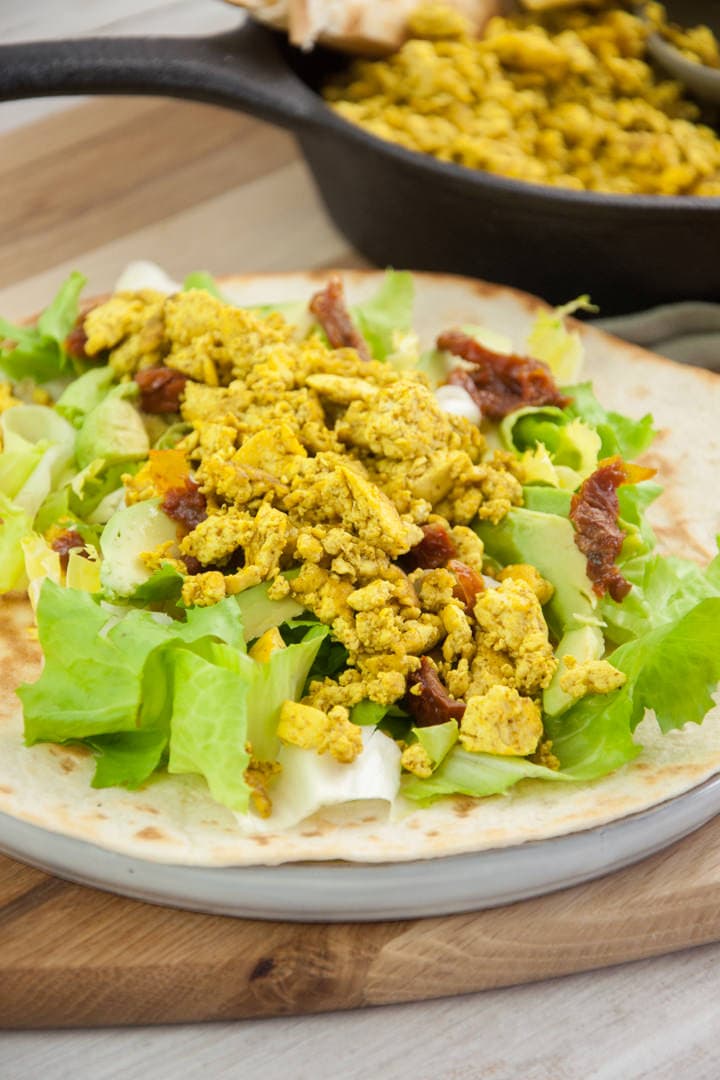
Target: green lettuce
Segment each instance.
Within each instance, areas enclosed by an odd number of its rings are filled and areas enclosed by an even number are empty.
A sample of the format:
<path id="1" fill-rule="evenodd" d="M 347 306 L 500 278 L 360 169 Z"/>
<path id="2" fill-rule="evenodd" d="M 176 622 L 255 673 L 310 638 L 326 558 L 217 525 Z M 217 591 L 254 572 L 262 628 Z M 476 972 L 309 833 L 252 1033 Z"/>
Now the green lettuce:
<path id="1" fill-rule="evenodd" d="M 13 590 L 23 588 L 27 583 L 23 551 L 20 543 L 32 531 L 32 520 L 28 514 L 0 492 L 0 594 Z"/>
<path id="2" fill-rule="evenodd" d="M 404 778 L 401 789 L 402 794 L 409 799 L 426 803 L 444 795 L 463 794 L 474 797 L 484 797 L 502 793 L 523 779 L 539 779 L 557 781 L 570 781 L 572 777 L 533 763 L 523 758 L 467 752 L 456 745 L 429 779 L 422 779 L 412 776 Z"/>
<path id="3" fill-rule="evenodd" d="M 678 617 L 619 647 L 611 655 L 612 664 L 627 675 L 627 684 L 610 695 L 594 695 L 584 698 L 560 717 L 546 719 L 546 732 L 563 769 L 577 779 L 588 780 L 604 775 L 637 756 L 639 748 L 632 738 L 632 733 L 648 709 L 652 709 L 663 732 L 681 728 L 687 723 L 700 723 L 713 704 L 712 694 L 720 680 L 720 595 L 700 601 Z"/>
<path id="4" fill-rule="evenodd" d="M 90 369 L 69 384 L 55 404 L 56 411 L 76 427 L 81 427 L 85 418 L 105 397 L 115 381 L 115 372 L 109 365 Z"/>
<path id="5" fill-rule="evenodd" d="M 185 278 L 183 284 L 183 290 L 186 291 L 193 289 L 204 290 L 217 299 L 224 302 L 228 302 L 220 290 L 214 277 L 209 273 L 205 271 L 198 271 L 188 274 Z"/>
<path id="6" fill-rule="evenodd" d="M 246 673 L 233 670 L 214 664 L 186 649 L 177 649 L 172 656 L 174 685 L 168 769 L 169 773 L 194 773 L 205 777 L 214 800 L 239 813 L 248 810 L 249 788 L 243 776 L 251 758 L 246 748 L 248 727 L 249 683 Z"/>
<path id="7" fill-rule="evenodd" d="M 0 430 L 4 450 L 0 456 L 0 492 L 8 496 L 33 518 L 48 495 L 67 473 L 73 462 L 75 441 L 75 430 L 69 423 L 47 406 L 22 404 L 7 410 L 0 418 Z"/>
<path id="8" fill-rule="evenodd" d="M 600 459 L 619 455 L 625 460 L 634 460 L 651 445 L 655 435 L 652 416 L 648 413 L 638 421 L 616 412 L 606 410 L 598 401 L 593 392 L 592 384 L 588 382 L 564 387 L 562 391 L 572 399 L 565 412 L 584 421 L 588 425 L 596 430 L 601 439 Z"/>
<path id="9" fill-rule="evenodd" d="M 38 680 L 19 689 L 24 711 L 26 743 L 84 741 L 98 756 L 93 786 L 118 784 L 136 788 L 166 762 L 171 772 L 196 772 L 205 778 L 215 799 L 235 810 L 245 811 L 249 793 L 243 774 L 249 759 L 248 740 L 256 757 L 273 760 L 279 747 L 276 731 L 281 702 L 299 697 L 328 628 L 319 624 L 307 631 L 302 641 L 274 653 L 266 663 L 255 662 L 246 654 L 246 637 L 239 603 L 232 596 L 213 606 L 187 609 L 183 621 L 144 610 L 108 606 L 91 594 L 44 581 L 37 609 L 38 631 L 46 662 Z"/>
<path id="10" fill-rule="evenodd" d="M 589 302 L 589 296 L 584 295 L 562 306 L 548 311 L 542 311 L 537 315 L 526 344 L 529 355 L 545 362 L 550 368 L 557 381 L 564 382 L 576 379 L 580 372 L 584 357 L 584 350 L 580 336 L 577 331 L 566 329 L 564 318 L 579 310 L 594 312 L 599 310 Z"/>
<path id="11" fill-rule="evenodd" d="M 18 381 L 31 377 L 38 383 L 44 383 L 62 376 L 74 368 L 74 362 L 65 350 L 64 344 L 78 317 L 80 295 L 87 278 L 74 271 L 63 284 L 53 300 L 39 318 L 35 326 L 17 326 L 0 317 L 0 337 L 13 343 L 9 348 L 0 348 L 0 368 L 11 380 Z"/>
<path id="12" fill-rule="evenodd" d="M 378 291 L 368 300 L 352 308 L 352 316 L 367 343 L 374 358 L 378 360 L 384 360 L 395 351 L 398 340 L 411 332 L 414 297 L 414 288 L 412 276 L 409 272 L 400 272 L 388 270 Z"/>
<path id="13" fill-rule="evenodd" d="M 568 417 L 564 411 L 552 406 L 530 406 L 514 411 L 504 418 L 499 429 L 501 440 L 506 447 L 520 454 L 526 483 L 538 482 L 573 490 L 597 468 L 601 441 L 600 435 L 581 419 Z"/>

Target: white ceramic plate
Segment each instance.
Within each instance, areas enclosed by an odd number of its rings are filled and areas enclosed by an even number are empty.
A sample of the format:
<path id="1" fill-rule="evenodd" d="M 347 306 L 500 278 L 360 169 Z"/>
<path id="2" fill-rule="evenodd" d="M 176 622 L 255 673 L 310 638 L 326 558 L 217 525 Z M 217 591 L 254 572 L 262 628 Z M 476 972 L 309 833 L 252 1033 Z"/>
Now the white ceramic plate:
<path id="1" fill-rule="evenodd" d="M 148 902 L 209 913 L 259 919 L 328 922 L 390 920 L 454 914 L 507 904 L 582 883 L 645 858 L 689 834 L 720 812 L 720 777 L 714 777 L 695 789 L 655 807 L 604 826 L 556 838 L 458 856 L 389 864 L 305 863 L 274 866 L 208 868 L 167 864 L 133 858 L 0 814 L 0 851 L 69 880 Z"/>

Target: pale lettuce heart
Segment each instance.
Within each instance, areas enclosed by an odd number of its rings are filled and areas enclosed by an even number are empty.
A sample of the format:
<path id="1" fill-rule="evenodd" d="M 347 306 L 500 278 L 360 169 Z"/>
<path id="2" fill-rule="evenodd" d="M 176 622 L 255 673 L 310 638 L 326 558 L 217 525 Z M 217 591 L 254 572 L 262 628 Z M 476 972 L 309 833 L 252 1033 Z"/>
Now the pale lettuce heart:
<path id="1" fill-rule="evenodd" d="M 48 406 L 21 404 L 6 410 L 0 418 L 4 462 L 13 462 L 18 471 L 26 461 L 29 469 L 18 490 L 4 492 L 32 519 L 50 492 L 58 486 L 73 458 L 76 434 L 74 427 Z"/>
<path id="2" fill-rule="evenodd" d="M 394 740 L 380 731 L 370 728 L 362 728 L 363 750 L 351 764 L 341 764 L 329 755 L 288 745 L 282 747 L 278 757 L 283 770 L 268 791 L 273 803 L 272 816 L 263 819 L 254 813 L 235 815 L 239 826 L 248 835 L 272 832 L 292 827 L 321 809 L 361 801 L 382 801 L 392 805 L 398 793 L 400 780 L 400 750 Z"/>

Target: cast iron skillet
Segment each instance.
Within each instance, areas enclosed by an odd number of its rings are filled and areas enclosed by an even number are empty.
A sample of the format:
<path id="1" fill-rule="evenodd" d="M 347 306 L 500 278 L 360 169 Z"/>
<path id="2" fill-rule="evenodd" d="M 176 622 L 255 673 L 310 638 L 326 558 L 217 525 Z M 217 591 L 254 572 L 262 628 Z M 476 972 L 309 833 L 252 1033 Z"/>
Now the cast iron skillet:
<path id="1" fill-rule="evenodd" d="M 325 50 L 301 55 L 276 34 L 250 22 L 230 32 L 207 38 L 119 38 L 13 44 L 0 47 L 0 100 L 58 94 L 150 94 L 184 98 L 239 109 L 295 132 L 332 219 L 359 251 L 377 264 L 468 274 L 520 287 L 558 303 L 588 291 L 606 315 L 685 298 L 720 300 L 720 198 L 611 196 L 527 184 L 441 162 L 381 140 L 342 120 L 324 104 L 316 89 L 342 60 Z"/>

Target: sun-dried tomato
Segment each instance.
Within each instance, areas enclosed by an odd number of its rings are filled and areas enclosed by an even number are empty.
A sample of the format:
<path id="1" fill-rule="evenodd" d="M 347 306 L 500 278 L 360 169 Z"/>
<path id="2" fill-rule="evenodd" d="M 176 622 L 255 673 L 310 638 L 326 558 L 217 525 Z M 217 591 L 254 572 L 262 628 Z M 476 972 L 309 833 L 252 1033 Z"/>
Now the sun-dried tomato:
<path id="1" fill-rule="evenodd" d="M 570 518 L 575 528 L 575 543 L 587 559 L 587 573 L 593 584 L 594 591 L 599 597 L 609 593 L 613 600 L 620 602 L 628 594 L 632 587 L 615 564 L 626 536 L 618 524 L 619 506 L 617 488 L 624 483 L 634 483 L 654 475 L 654 470 L 634 465 L 628 465 L 618 456 L 602 461 L 597 470 L 588 477 L 572 498 Z"/>
<path id="2" fill-rule="evenodd" d="M 451 330 L 439 335 L 436 346 L 473 364 L 471 371 L 459 368 L 450 372 L 448 382 L 461 386 L 469 393 L 484 415 L 498 420 L 520 407 L 550 405 L 564 407 L 572 400 L 561 394 L 547 365 L 533 358 L 498 353 L 485 347 L 473 338 L 459 330 Z"/>
<path id="3" fill-rule="evenodd" d="M 455 576 L 457 581 L 453 594 L 464 603 L 466 610 L 473 611 L 478 595 L 484 591 L 485 585 L 482 576 L 467 564 L 459 560 L 453 559 L 448 562 L 447 567 Z"/>
<path id="4" fill-rule="evenodd" d="M 162 510 L 170 517 L 184 526 L 189 532 L 207 518 L 206 501 L 204 494 L 200 491 L 198 486 L 192 479 L 188 478 L 183 487 L 172 488 L 167 491 L 161 504 Z"/>
<path id="5" fill-rule="evenodd" d="M 315 316 L 325 332 L 332 348 L 353 347 L 363 360 L 370 360 L 371 356 L 369 348 L 364 338 L 353 322 L 347 309 L 342 281 L 338 276 L 333 275 L 325 288 L 314 294 L 309 305 L 311 313 Z"/>
<path id="6" fill-rule="evenodd" d="M 144 412 L 152 414 L 178 413 L 180 396 L 184 390 L 187 379 L 182 373 L 173 369 L 162 366 L 140 370 L 133 376 L 140 390 L 140 407 Z"/>
<path id="7" fill-rule="evenodd" d="M 89 359 L 85 351 L 85 346 L 88 339 L 82 322 L 78 322 L 65 339 L 64 344 L 64 350 L 70 357 L 80 360 L 87 360 Z"/>
<path id="8" fill-rule="evenodd" d="M 409 571 L 416 569 L 431 569 L 443 567 L 457 554 L 455 546 L 446 528 L 440 523 L 433 522 L 422 527 L 423 539 L 401 558 L 402 567 Z"/>
<path id="9" fill-rule="evenodd" d="M 65 572 L 67 569 L 70 552 L 76 549 L 80 549 L 77 553 L 83 557 L 88 558 L 88 554 L 85 550 L 85 542 L 81 535 L 75 530 L 67 529 L 57 534 L 52 540 L 50 545 L 53 550 L 59 554 L 61 567 Z"/>
<path id="10" fill-rule="evenodd" d="M 441 682 L 434 666 L 428 657 L 423 656 L 419 670 L 409 675 L 407 683 L 407 692 L 403 700 L 403 707 L 412 715 L 416 727 L 426 727 L 443 723 L 451 719 L 462 720 L 466 707 L 465 703 L 451 698 L 447 690 Z"/>

